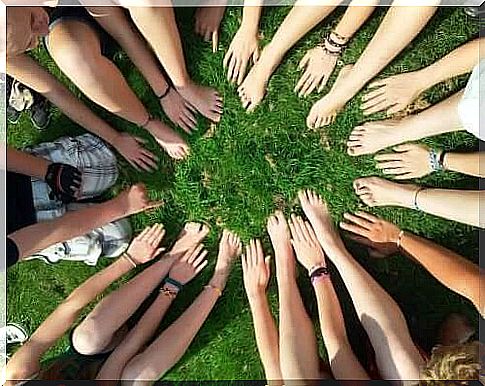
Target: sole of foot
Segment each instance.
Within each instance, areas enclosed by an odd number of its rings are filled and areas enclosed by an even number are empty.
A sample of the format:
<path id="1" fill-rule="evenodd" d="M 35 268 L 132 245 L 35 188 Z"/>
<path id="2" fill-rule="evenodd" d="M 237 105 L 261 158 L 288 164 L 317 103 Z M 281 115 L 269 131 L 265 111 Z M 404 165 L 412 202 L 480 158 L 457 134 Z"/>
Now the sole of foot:
<path id="1" fill-rule="evenodd" d="M 334 84 L 328 94 L 315 103 L 312 107 L 306 121 L 308 128 L 314 129 L 332 124 L 335 119 L 337 114 L 353 96 L 348 97 L 339 95 L 342 83 L 349 74 L 353 67 L 352 65 L 347 65 L 342 68 Z"/>

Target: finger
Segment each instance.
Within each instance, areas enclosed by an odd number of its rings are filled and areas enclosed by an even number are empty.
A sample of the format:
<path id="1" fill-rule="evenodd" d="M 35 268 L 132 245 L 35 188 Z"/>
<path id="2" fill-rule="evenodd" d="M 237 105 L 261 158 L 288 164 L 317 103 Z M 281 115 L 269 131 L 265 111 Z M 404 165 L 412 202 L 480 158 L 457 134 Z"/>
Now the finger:
<path id="1" fill-rule="evenodd" d="M 400 104 L 399 103 L 392 106 L 386 111 L 386 115 L 389 116 L 395 114 L 399 112 L 405 108 L 407 107 L 407 105 L 401 104 Z"/>
<path id="2" fill-rule="evenodd" d="M 233 50 L 232 52 L 231 46 L 224 57 L 223 62 L 223 68 L 226 69 L 228 65 L 230 59 L 233 54 Z"/>
<path id="3" fill-rule="evenodd" d="M 135 136 L 132 137 L 136 140 L 135 141 L 143 145 L 147 143 L 147 140 L 143 139 L 143 138 Z"/>
<path id="4" fill-rule="evenodd" d="M 246 72 L 248 64 L 248 60 L 243 60 L 240 67 L 238 75 L 237 84 L 239 85 L 243 82 Z"/>
<path id="5" fill-rule="evenodd" d="M 379 161 L 399 161 L 402 159 L 402 155 L 394 153 L 388 153 L 384 154 L 375 155 L 374 160 Z"/>
<path id="6" fill-rule="evenodd" d="M 158 225 L 158 223 L 154 223 L 150 228 L 144 239 L 146 242 L 150 243 L 157 231 Z"/>
<path id="7" fill-rule="evenodd" d="M 257 258 L 257 262 L 258 264 L 262 263 L 264 258 L 263 253 L 262 247 L 260 239 L 256 239 L 256 244 Z"/>
<path id="8" fill-rule="evenodd" d="M 384 79 L 378 80 L 371 83 L 368 87 L 370 89 L 371 89 L 384 86 L 387 84 L 388 78 L 386 78 Z"/>
<path id="9" fill-rule="evenodd" d="M 158 166 L 156 162 L 151 158 L 150 157 L 143 154 L 141 154 L 139 159 L 146 165 L 150 168 L 147 170 L 157 170 L 158 168 Z"/>
<path id="10" fill-rule="evenodd" d="M 204 261 L 206 256 L 207 256 L 208 252 L 207 250 L 203 250 L 191 263 L 191 264 L 193 267 L 197 267 Z"/>
<path id="11" fill-rule="evenodd" d="M 247 255 L 243 254 L 241 256 L 241 262 L 243 274 L 243 277 L 246 277 L 247 273 L 247 265 L 246 256 Z M 246 252 L 247 250 L 247 245 L 246 247 Z"/>
<path id="12" fill-rule="evenodd" d="M 317 86 L 320 79 L 313 78 L 309 85 L 306 88 L 303 92 L 303 97 L 307 97 Z"/>
<path id="13" fill-rule="evenodd" d="M 319 93 L 323 90 L 327 83 L 329 78 L 329 76 L 324 75 L 318 88 L 317 91 Z"/>
<path id="14" fill-rule="evenodd" d="M 367 237 L 369 233 L 367 230 L 361 227 L 343 222 L 339 222 L 341 223 L 339 224 L 341 228 L 349 232 L 362 236 L 367 238 Z"/>
<path id="15" fill-rule="evenodd" d="M 389 108 L 389 103 L 387 100 L 383 100 L 375 105 L 363 111 L 364 115 L 368 115 L 376 113 L 386 109 L 388 106 Z"/>
<path id="16" fill-rule="evenodd" d="M 355 234 L 350 233 L 345 236 L 353 241 L 368 247 L 371 247 L 375 245 L 372 241 L 365 237 L 355 235 Z"/>
<path id="17" fill-rule="evenodd" d="M 264 263 L 268 272 L 269 274 L 271 270 L 270 260 L 271 262 L 271 256 L 266 256 L 264 260 Z"/>
<path id="18" fill-rule="evenodd" d="M 310 240 L 311 238 L 309 233 L 306 227 L 304 220 L 299 216 L 297 216 L 297 221 L 298 221 L 301 233 L 306 241 Z"/>
<path id="19" fill-rule="evenodd" d="M 212 34 L 212 52 L 215 53 L 218 51 L 219 39 L 218 35 L 218 31 L 214 31 Z"/>
<path id="20" fill-rule="evenodd" d="M 164 230 L 163 226 L 162 224 L 156 237 L 153 242 L 154 246 L 158 246 L 160 244 L 164 237 L 166 233 L 165 228 Z"/>
<path id="21" fill-rule="evenodd" d="M 382 103 L 383 102 L 389 103 L 387 102 L 387 98 L 385 94 L 384 94 L 377 96 L 362 104 L 360 108 L 362 109 L 360 110 L 364 110 L 364 112 L 371 109 L 374 106 Z"/>
<path id="22" fill-rule="evenodd" d="M 159 161 L 159 158 L 151 152 L 143 148 L 140 151 L 142 154 L 148 157 L 157 162 Z"/>
<path id="23" fill-rule="evenodd" d="M 204 37 L 203 38 L 205 42 L 210 42 L 212 37 L 212 32 L 207 28 L 204 33 Z"/>
<path id="24" fill-rule="evenodd" d="M 294 92 L 299 92 L 310 76 L 312 74 L 308 71 L 305 71 L 305 72 L 302 76 L 297 83 L 297 84 L 295 87 Z"/>
<path id="25" fill-rule="evenodd" d="M 135 162 L 130 159 L 126 159 L 133 168 L 139 172 L 142 172 L 142 169 L 140 168 L 139 167 Z"/>
<path id="26" fill-rule="evenodd" d="M 362 97 L 362 102 L 366 102 L 371 100 L 384 94 L 385 92 L 385 88 L 382 87 L 364 94 Z M 362 107 L 363 109 L 363 106 Z"/>
<path id="27" fill-rule="evenodd" d="M 388 175 L 397 175 L 404 174 L 410 171 L 402 167 L 398 167 L 400 168 L 395 168 L 383 169 L 382 172 L 383 174 Z"/>
<path id="28" fill-rule="evenodd" d="M 403 180 L 415 178 L 421 177 L 412 173 L 408 172 L 409 173 L 405 173 L 398 175 L 395 176 L 394 179 L 399 180 Z"/>
<path id="29" fill-rule="evenodd" d="M 143 162 L 142 159 L 138 158 L 137 157 L 134 161 L 138 167 L 139 169 L 137 170 L 142 171 L 150 172 L 151 171 L 150 167 Z"/>
<path id="30" fill-rule="evenodd" d="M 249 244 L 245 246 L 246 251 L 245 256 L 245 260 L 246 268 L 249 268 L 251 265 L 251 251 L 250 244 Z"/>
<path id="31" fill-rule="evenodd" d="M 145 236 L 146 238 L 146 234 L 150 231 L 151 227 L 149 226 L 148 226 L 144 228 L 142 232 L 135 237 L 136 239 L 140 240 L 144 239 Z"/>
<path id="32" fill-rule="evenodd" d="M 208 262 L 209 261 L 205 260 L 199 265 L 198 265 L 195 271 L 196 274 L 200 273 L 203 269 L 207 266 Z"/>
<path id="33" fill-rule="evenodd" d="M 376 168 L 381 169 L 400 168 L 404 166 L 403 162 L 400 159 L 399 161 L 395 161 L 381 162 L 376 164 Z"/>
<path id="34" fill-rule="evenodd" d="M 367 212 L 362 211 L 358 211 L 354 214 L 365 219 L 372 223 L 379 221 L 379 218 Z"/>
<path id="35" fill-rule="evenodd" d="M 394 146 L 393 149 L 394 151 L 399 152 L 405 152 L 417 149 L 420 146 L 413 144 L 401 144 L 403 145 Z"/>
<path id="36" fill-rule="evenodd" d="M 373 223 L 370 222 L 363 218 L 356 216 L 355 216 L 350 213 L 344 213 L 344 218 L 350 222 L 355 225 L 357 225 L 365 229 L 370 230 L 372 227 Z"/>
<path id="37" fill-rule="evenodd" d="M 250 241 L 250 249 L 251 265 L 254 266 L 257 264 L 257 258 L 255 241 L 256 240 L 252 239 Z"/>
<path id="38" fill-rule="evenodd" d="M 308 221 L 304 221 L 304 224 L 307 232 L 309 236 L 309 239 L 317 244 L 319 244 L 319 243 L 314 230 L 312 226 Z"/>
<path id="39" fill-rule="evenodd" d="M 163 200 L 158 200 L 160 201 L 150 201 L 146 207 L 142 210 L 148 210 L 157 208 L 165 204 Z"/>
<path id="40" fill-rule="evenodd" d="M 298 67 L 301 71 L 307 65 L 311 57 L 310 52 L 307 52 L 301 60 Z"/>
<path id="41" fill-rule="evenodd" d="M 203 244 L 199 244 L 191 251 L 190 252 L 186 258 L 187 263 L 191 264 L 198 256 L 202 251 L 204 247 L 204 245 Z"/>
<path id="42" fill-rule="evenodd" d="M 289 226 L 292 239 L 293 239 L 297 242 L 299 242 L 300 241 L 299 234 L 298 234 L 294 223 L 293 222 L 293 218 L 291 218 L 288 223 Z"/>

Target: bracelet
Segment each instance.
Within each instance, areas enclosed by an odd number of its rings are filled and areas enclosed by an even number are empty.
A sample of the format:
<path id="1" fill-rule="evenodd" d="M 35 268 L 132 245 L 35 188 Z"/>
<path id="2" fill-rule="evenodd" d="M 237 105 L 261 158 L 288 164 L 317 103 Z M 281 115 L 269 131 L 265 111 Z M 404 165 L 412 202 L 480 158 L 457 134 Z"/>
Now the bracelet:
<path id="1" fill-rule="evenodd" d="M 418 194 L 426 188 L 420 187 L 415 192 L 413 202 L 413 208 L 417 210 L 422 210 L 419 207 L 417 200 L 418 198 Z"/>
<path id="2" fill-rule="evenodd" d="M 314 273 L 314 272 L 321 268 L 326 268 L 326 266 L 324 262 L 317 264 L 313 266 L 308 270 L 308 274 L 310 278 Z"/>
<path id="3" fill-rule="evenodd" d="M 157 98 L 161 100 L 166 97 L 169 93 L 171 89 L 171 86 L 169 85 L 167 85 L 167 89 L 159 96 L 157 94 Z"/>
<path id="4" fill-rule="evenodd" d="M 310 280 L 312 284 L 315 284 L 315 282 L 322 280 L 326 278 L 329 278 L 329 271 L 327 267 L 320 267 L 315 270 L 312 273 L 310 277 Z"/>
<path id="5" fill-rule="evenodd" d="M 332 56 L 336 56 L 336 57 L 340 56 L 341 52 L 341 50 L 337 51 L 334 51 L 328 50 L 325 44 L 318 44 L 317 47 L 320 47 L 324 52 L 325 53 Z"/>
<path id="6" fill-rule="evenodd" d="M 403 231 L 405 230 L 401 230 L 396 241 L 396 244 L 399 250 L 401 248 L 402 240 L 403 237 L 405 232 Z"/>
<path id="7" fill-rule="evenodd" d="M 122 256 L 125 259 L 130 262 L 133 266 L 135 269 L 137 266 L 137 265 L 134 259 L 128 252 L 124 252 Z"/>
<path id="8" fill-rule="evenodd" d="M 332 47 L 336 48 L 340 48 L 341 50 L 347 46 L 348 41 L 346 41 L 343 43 L 339 43 L 335 41 L 332 37 L 332 33 L 333 34 L 337 37 L 342 38 L 343 41 L 345 38 L 338 34 L 332 31 L 328 34 L 327 35 L 325 39 Z"/>
<path id="9" fill-rule="evenodd" d="M 439 171 L 443 169 L 442 164 L 440 161 L 441 157 L 441 156 L 443 152 L 439 151 L 438 152 L 433 149 L 430 149 L 429 154 L 429 161 L 432 171 Z"/>
<path id="10" fill-rule="evenodd" d="M 174 299 L 175 299 L 178 293 L 178 291 L 172 290 L 168 288 L 161 287 L 159 292 L 164 295 L 168 297 L 173 300 Z"/>
<path id="11" fill-rule="evenodd" d="M 184 285 L 178 281 L 167 276 L 164 281 L 164 284 L 170 284 L 178 288 L 179 291 L 183 289 Z"/>
<path id="12" fill-rule="evenodd" d="M 219 288 L 215 286 L 209 284 L 209 285 L 204 286 L 204 289 L 209 289 L 213 290 L 217 293 L 218 297 L 222 296 L 222 290 Z"/>
<path id="13" fill-rule="evenodd" d="M 339 39 L 345 41 L 345 43 L 340 43 L 343 45 L 347 45 L 347 44 L 349 40 L 349 38 L 342 35 L 341 35 L 334 30 L 329 33 L 334 35 Z"/>

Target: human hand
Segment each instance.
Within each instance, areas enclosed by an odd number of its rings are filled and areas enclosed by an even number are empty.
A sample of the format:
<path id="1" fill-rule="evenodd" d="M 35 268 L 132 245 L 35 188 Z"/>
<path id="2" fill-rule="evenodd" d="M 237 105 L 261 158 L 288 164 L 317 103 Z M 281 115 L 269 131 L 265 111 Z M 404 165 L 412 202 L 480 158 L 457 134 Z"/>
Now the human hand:
<path id="1" fill-rule="evenodd" d="M 199 244 L 198 246 L 188 251 L 178 260 L 174 263 L 169 272 L 168 277 L 184 285 L 193 279 L 197 274 L 201 272 L 204 267 L 209 263 L 205 258 L 207 254 L 207 250 L 203 249 L 204 248 L 203 244 Z"/>
<path id="2" fill-rule="evenodd" d="M 157 164 L 158 159 L 154 154 L 144 148 L 143 145 L 147 142 L 143 139 L 126 133 L 118 133 L 114 140 L 112 142 L 113 147 L 138 171 L 150 171 L 159 169 Z"/>
<path id="3" fill-rule="evenodd" d="M 188 156 L 189 152 L 189 147 L 187 143 L 173 130 L 161 121 L 157 119 L 150 119 L 145 127 L 149 133 L 153 136 L 156 141 L 167 153 L 170 157 L 176 160 L 180 160 Z"/>
<path id="4" fill-rule="evenodd" d="M 270 277 L 270 264 L 269 266 L 270 257 L 264 257 L 260 239 L 253 240 L 246 247 L 246 253 L 242 257 L 243 279 L 245 289 L 247 294 L 250 299 L 261 295 L 265 293 Z"/>
<path id="5" fill-rule="evenodd" d="M 205 4 L 197 9 L 195 15 L 195 32 L 203 38 L 207 42 L 212 39 L 212 51 L 217 53 L 218 45 L 218 32 L 221 21 L 224 15 L 225 10 L 225 6 L 209 6 L 209 4 Z"/>
<path id="6" fill-rule="evenodd" d="M 376 155 L 374 159 L 379 162 L 376 165 L 377 168 L 382 170 L 384 174 L 393 175 L 396 180 L 400 180 L 423 177 L 433 172 L 433 169 L 430 163 L 430 149 L 428 146 L 421 144 L 405 144 L 392 148 L 396 152 L 386 154 Z"/>
<path id="7" fill-rule="evenodd" d="M 141 183 L 138 183 L 126 189 L 118 195 L 115 199 L 117 209 L 122 209 L 124 216 L 128 216 L 151 209 L 156 208 L 163 205 L 163 201 L 152 201 L 149 199 L 145 185 Z"/>
<path id="8" fill-rule="evenodd" d="M 302 59 L 299 65 L 299 69 L 301 70 L 305 69 L 305 71 L 299 80 L 294 90 L 298 95 L 300 97 L 306 97 L 317 87 L 317 92 L 321 92 L 327 83 L 337 63 L 338 57 L 337 55 L 331 55 L 322 47 L 318 46 L 309 50 Z"/>
<path id="9" fill-rule="evenodd" d="M 324 253 L 314 232 L 314 231 L 309 222 L 303 220 L 300 216 L 296 216 L 293 214 L 289 223 L 292 238 L 291 242 L 295 250 L 297 260 L 308 270 L 318 265 L 326 265 Z"/>
<path id="10" fill-rule="evenodd" d="M 47 171 L 44 179 L 51 189 L 54 196 L 64 203 L 69 203 L 78 199 L 81 194 L 81 190 L 82 174 L 80 170 L 70 165 L 61 163 L 50 163 L 47 168 Z"/>
<path id="11" fill-rule="evenodd" d="M 165 113 L 171 121 L 182 128 L 186 132 L 190 134 L 195 127 L 197 122 L 193 112 L 193 108 L 182 97 L 174 88 L 170 87 L 167 95 L 160 99 L 160 103 Z"/>
<path id="12" fill-rule="evenodd" d="M 370 91 L 363 96 L 361 108 L 366 116 L 380 111 L 387 110 L 386 115 L 392 115 L 404 109 L 414 101 L 424 91 L 426 80 L 421 76 L 419 72 L 409 72 L 396 75 L 380 80 L 375 81 L 369 85 Z"/>
<path id="13" fill-rule="evenodd" d="M 341 222 L 340 225 L 341 228 L 356 235 L 361 236 L 375 243 L 388 243 L 397 244 L 401 230 L 393 224 L 368 213 L 359 211 L 353 215 L 345 212 L 344 217 L 348 222 Z"/>
<path id="14" fill-rule="evenodd" d="M 245 76 L 249 61 L 252 59 L 253 64 L 256 63 L 259 58 L 259 40 L 257 34 L 242 25 L 235 34 L 223 61 L 223 66 L 225 70 L 227 67 L 227 80 L 233 83 L 237 83 L 238 87 L 241 84 Z"/>
<path id="15" fill-rule="evenodd" d="M 161 253 L 164 249 L 158 247 L 165 234 L 163 224 L 155 223 L 154 225 L 146 227 L 142 232 L 133 239 L 126 252 L 131 259 L 133 259 L 135 264 L 142 264 L 150 261 Z"/>

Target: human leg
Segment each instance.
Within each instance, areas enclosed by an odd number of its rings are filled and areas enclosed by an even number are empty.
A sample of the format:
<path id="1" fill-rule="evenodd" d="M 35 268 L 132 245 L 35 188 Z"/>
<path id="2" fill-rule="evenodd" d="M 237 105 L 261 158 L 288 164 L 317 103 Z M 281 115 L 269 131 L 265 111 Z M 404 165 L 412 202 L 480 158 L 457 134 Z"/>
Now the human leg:
<path id="1" fill-rule="evenodd" d="M 301 382 L 311 382 L 320 378 L 318 349 L 313 325 L 305 309 L 296 281 L 296 274 L 295 259 L 290 241 L 290 235 L 288 225 L 282 212 L 278 212 L 268 219 L 267 229 L 275 251 L 276 269 L 279 295 L 280 335 L 279 339 L 280 355 L 280 364 L 283 378 L 286 385 Z"/>

